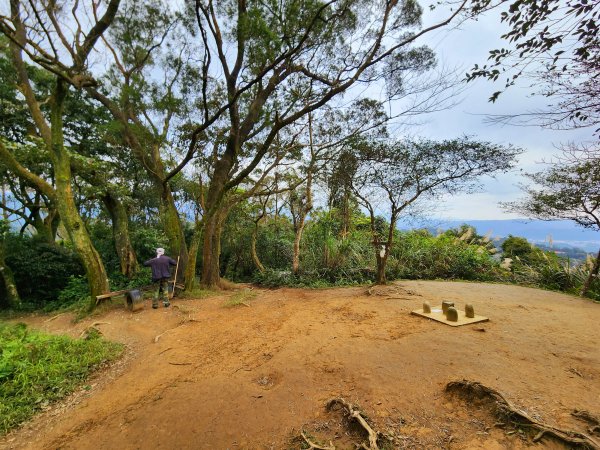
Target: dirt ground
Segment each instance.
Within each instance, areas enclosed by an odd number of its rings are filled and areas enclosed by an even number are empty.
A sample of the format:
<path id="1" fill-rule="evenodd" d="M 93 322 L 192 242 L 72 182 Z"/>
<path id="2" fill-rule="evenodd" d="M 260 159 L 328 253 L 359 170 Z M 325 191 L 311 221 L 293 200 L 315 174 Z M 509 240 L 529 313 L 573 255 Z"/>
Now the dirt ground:
<path id="1" fill-rule="evenodd" d="M 469 283 L 410 281 L 372 289 L 369 294 L 366 287 L 319 290 L 286 289 L 268 290 L 254 288 L 255 297 L 236 307 L 224 306 L 232 291 L 204 299 L 174 299 L 172 308 L 151 309 L 149 300 L 142 311 L 131 313 L 117 303 L 106 311 L 73 325 L 70 315 L 29 317 L 22 319 L 36 329 L 78 336 L 93 323 L 107 339 L 124 343 L 128 347 L 122 359 L 90 380 L 81 390 L 62 403 L 50 407 L 20 429 L 0 439 L 0 449 L 303 449 L 300 432 L 322 445 L 332 442 L 337 449 L 352 448 L 365 437 L 339 410 L 329 411 L 324 407 L 329 399 L 341 397 L 360 407 L 376 430 L 390 435 L 389 448 L 513 449 L 530 448 L 563 448 L 546 437 L 534 445 L 520 430 L 502 428 L 483 402 L 470 402 L 443 392 L 448 381 L 465 379 L 478 381 L 505 394 L 507 398 L 534 418 L 558 427 L 586 432 L 586 425 L 570 415 L 575 408 L 600 415 L 600 304 L 557 293 L 514 286 Z M 451 299 L 459 307 L 472 302 L 476 313 L 489 317 L 489 322 L 455 328 L 409 314 L 427 299 L 434 306 Z"/>

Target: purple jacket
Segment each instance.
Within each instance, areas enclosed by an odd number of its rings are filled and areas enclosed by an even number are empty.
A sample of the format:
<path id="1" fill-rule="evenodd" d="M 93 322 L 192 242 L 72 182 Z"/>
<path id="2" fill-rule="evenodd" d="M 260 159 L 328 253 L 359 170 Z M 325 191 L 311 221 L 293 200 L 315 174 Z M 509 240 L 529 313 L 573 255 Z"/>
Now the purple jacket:
<path id="1" fill-rule="evenodd" d="M 144 266 L 150 266 L 152 273 L 152 281 L 157 281 L 163 278 L 168 278 L 171 276 L 170 271 L 170 266 L 176 266 L 176 261 L 169 257 L 165 255 L 161 255 L 160 257 L 157 257 L 144 262 Z"/>

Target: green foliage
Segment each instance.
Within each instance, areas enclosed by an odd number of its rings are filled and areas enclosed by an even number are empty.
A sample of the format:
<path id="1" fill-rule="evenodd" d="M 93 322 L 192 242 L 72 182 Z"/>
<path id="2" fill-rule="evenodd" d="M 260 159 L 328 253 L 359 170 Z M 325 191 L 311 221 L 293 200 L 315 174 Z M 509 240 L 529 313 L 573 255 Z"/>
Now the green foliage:
<path id="1" fill-rule="evenodd" d="M 151 269 L 148 267 L 141 267 L 135 275 L 130 279 L 124 276 L 120 273 L 115 273 L 110 277 L 110 281 L 111 289 L 115 290 L 130 289 L 137 288 L 151 284 Z"/>
<path id="2" fill-rule="evenodd" d="M 561 257 L 554 252 L 538 248 L 529 243 L 525 238 L 510 236 L 503 244 L 504 255 L 510 263 L 505 266 L 509 269 L 505 274 L 505 281 L 523 285 L 571 293 L 578 295 L 593 265 L 593 258 L 589 257 L 585 264 L 578 261 L 572 261 L 568 258 Z M 600 299 L 600 283 L 595 279 L 587 295 L 591 299 Z"/>
<path id="3" fill-rule="evenodd" d="M 78 257 L 70 248 L 57 244 L 50 244 L 33 237 L 20 237 L 15 235 L 5 243 L 5 262 L 12 269 L 19 294 L 24 302 L 30 303 L 33 307 L 43 307 L 49 302 L 56 300 L 61 292 L 67 285 L 72 276 L 83 275 L 83 268 Z"/>
<path id="4" fill-rule="evenodd" d="M 533 247 L 525 238 L 509 235 L 507 239 L 503 242 L 501 247 L 503 251 L 505 257 L 512 258 L 519 258 L 523 260 L 528 259 L 533 252 Z"/>
<path id="5" fill-rule="evenodd" d="M 499 271 L 499 265 L 491 256 L 484 245 L 472 244 L 452 235 L 452 233 L 445 233 L 438 236 L 433 236 L 424 229 L 400 233 L 391 253 L 391 258 L 388 264 L 389 279 L 405 278 L 412 279 L 455 279 L 489 281 L 497 279 Z"/>
<path id="6" fill-rule="evenodd" d="M 64 336 L 51 336 L 29 329 L 23 324 L 0 324 L 0 436 L 28 419 L 36 412 L 44 408 L 49 404 L 71 393 L 95 369 L 101 365 L 118 357 L 122 350 L 122 345 L 104 341 L 96 336 L 91 336 L 84 340 L 77 340 Z"/>
<path id="7" fill-rule="evenodd" d="M 115 247 L 111 225 L 103 220 L 95 220 L 88 225 L 90 232 L 90 236 L 95 247 L 101 257 L 107 272 L 111 278 L 115 274 L 120 273 L 120 262 Z"/>
<path id="8" fill-rule="evenodd" d="M 168 240 L 159 224 L 151 225 L 143 226 L 139 225 L 131 227 L 131 241 L 138 258 L 138 260 L 143 262 L 156 256 L 156 248 L 161 247 L 167 249 L 169 248 Z"/>
<path id="9" fill-rule="evenodd" d="M 49 310 L 67 307 L 74 304 L 88 301 L 90 296 L 90 289 L 86 278 L 82 276 L 71 276 L 66 286 L 60 292 L 56 304 L 52 302 L 46 305 L 45 310 Z"/>
<path id="10" fill-rule="evenodd" d="M 596 102 L 598 87 L 594 81 L 600 65 L 600 53 L 598 49 L 598 18 L 600 14 L 600 3 L 586 0 L 576 0 L 565 2 L 558 0 L 532 1 L 510 0 L 500 14 L 500 20 L 507 25 L 508 31 L 501 36 L 506 45 L 489 52 L 488 63 L 481 67 L 476 64 L 467 75 L 468 82 L 482 77 L 494 82 L 501 81 L 504 90 L 514 86 L 521 77 L 535 80 L 528 84 L 535 94 L 542 94 L 550 99 L 549 107 L 535 112 L 540 125 L 552 128 L 574 128 L 597 125 L 600 119 Z M 473 0 L 472 7 L 476 10 L 484 9 L 490 5 L 490 0 Z M 495 101 L 503 91 L 495 91 L 489 101 Z M 526 124 L 532 125 L 532 114 L 527 114 Z M 555 111 L 562 111 L 558 116 Z"/>

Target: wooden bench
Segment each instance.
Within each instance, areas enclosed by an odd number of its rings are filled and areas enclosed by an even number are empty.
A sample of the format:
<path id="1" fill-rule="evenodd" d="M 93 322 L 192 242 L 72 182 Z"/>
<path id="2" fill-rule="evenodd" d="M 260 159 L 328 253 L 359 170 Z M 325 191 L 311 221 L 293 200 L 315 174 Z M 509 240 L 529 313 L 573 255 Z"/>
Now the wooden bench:
<path id="1" fill-rule="evenodd" d="M 125 295 L 129 292 L 135 290 L 146 291 L 151 290 L 155 288 L 154 284 L 148 285 L 137 288 L 133 288 L 116 291 L 110 292 L 96 296 L 96 305 L 100 304 L 100 301 L 120 296 Z M 175 283 L 175 287 L 180 290 L 184 290 L 185 286 L 179 283 Z M 168 284 L 173 284 L 173 281 L 169 281 Z"/>

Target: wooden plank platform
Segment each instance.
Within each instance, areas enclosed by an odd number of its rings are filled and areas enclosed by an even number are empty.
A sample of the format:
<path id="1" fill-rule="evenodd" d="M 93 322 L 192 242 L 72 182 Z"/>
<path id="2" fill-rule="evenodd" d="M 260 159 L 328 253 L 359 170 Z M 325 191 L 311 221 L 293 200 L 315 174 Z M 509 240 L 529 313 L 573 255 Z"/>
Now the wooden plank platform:
<path id="1" fill-rule="evenodd" d="M 411 312 L 411 314 L 427 318 L 454 327 L 476 323 L 489 321 L 489 318 L 475 314 L 475 317 L 471 318 L 467 318 L 463 310 L 457 310 L 458 314 L 458 322 L 448 321 L 442 310 L 441 306 L 438 308 L 431 307 L 431 313 L 424 313 L 422 309 L 415 310 Z"/>
<path id="2" fill-rule="evenodd" d="M 102 300 L 120 296 L 125 294 L 130 291 L 137 289 L 143 291 L 149 290 L 154 288 L 154 284 L 148 285 L 136 288 L 131 288 L 107 293 L 96 296 L 96 305 Z M 179 283 L 175 283 L 175 287 L 180 290 L 184 290 L 185 286 Z M 173 281 L 169 281 L 169 284 L 173 284 Z"/>

